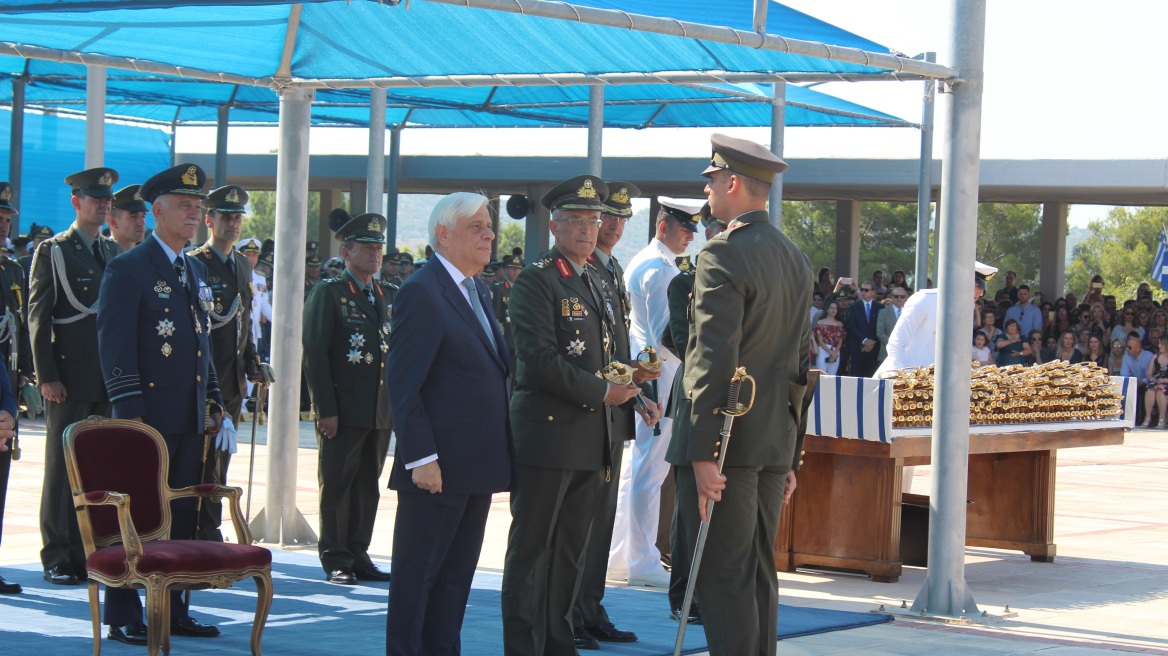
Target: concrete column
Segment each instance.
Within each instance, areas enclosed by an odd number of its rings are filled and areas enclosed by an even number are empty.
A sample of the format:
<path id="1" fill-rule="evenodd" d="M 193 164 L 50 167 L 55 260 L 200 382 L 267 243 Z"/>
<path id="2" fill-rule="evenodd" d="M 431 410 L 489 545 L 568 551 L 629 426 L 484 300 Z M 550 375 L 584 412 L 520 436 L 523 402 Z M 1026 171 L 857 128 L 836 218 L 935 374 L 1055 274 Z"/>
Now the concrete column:
<path id="1" fill-rule="evenodd" d="M 860 247 L 860 220 L 861 202 L 853 200 L 837 200 L 836 205 L 836 221 L 835 260 L 833 272 L 836 277 L 846 276 L 854 278 L 857 284 L 863 281 L 863 276 L 860 271 L 859 251 Z"/>
<path id="2" fill-rule="evenodd" d="M 332 257 L 339 256 L 339 243 L 335 241 L 333 233 L 328 224 L 328 215 L 332 210 L 341 206 L 342 196 L 342 190 L 336 189 L 325 189 L 320 191 L 320 215 L 317 238 L 320 256 L 322 260 Z"/>
<path id="3" fill-rule="evenodd" d="M 1053 300 L 1063 295 L 1066 281 L 1065 261 L 1069 206 L 1065 203 L 1049 202 L 1043 205 L 1041 232 L 1040 263 L 1040 286 L 1044 299 Z"/>
<path id="4" fill-rule="evenodd" d="M 23 134 L 26 78 L 21 77 L 13 80 L 12 98 L 12 113 L 10 127 L 10 146 L 8 176 L 8 182 L 12 185 L 13 191 L 12 203 L 15 207 L 20 208 L 23 150 Z M 20 215 L 16 214 L 11 218 L 10 235 L 20 234 Z"/>
<path id="5" fill-rule="evenodd" d="M 527 195 L 531 208 L 525 220 L 525 232 L 524 259 L 526 263 L 530 263 L 544 254 L 549 248 L 550 241 L 549 224 L 550 215 L 548 211 L 540 202 L 542 195 L 551 189 L 547 186 L 534 186 L 527 187 Z"/>
<path id="6" fill-rule="evenodd" d="M 367 191 L 367 182 L 364 180 L 355 180 L 350 182 L 350 206 L 349 211 L 352 216 L 356 216 L 366 213 Z"/>
<path id="7" fill-rule="evenodd" d="M 306 255 L 309 170 L 309 139 L 313 90 L 289 88 L 280 93 L 276 218 L 275 235 L 272 340 L 271 363 L 276 375 L 276 381 L 270 391 L 268 461 L 268 482 L 265 507 L 252 521 L 253 536 L 261 542 L 281 544 L 304 544 L 316 541 L 316 534 L 296 506 L 297 451 L 299 444 L 299 408 L 302 356 L 303 281 Z"/>
<path id="8" fill-rule="evenodd" d="M 383 194 L 386 162 L 385 157 L 386 104 L 387 98 L 385 89 L 373 88 L 370 92 L 369 143 L 367 166 L 367 176 L 366 211 L 383 215 Z"/>
<path id="9" fill-rule="evenodd" d="M 771 137 L 770 146 L 772 153 L 781 158 L 783 158 L 785 115 L 786 81 L 776 80 L 773 85 L 771 127 Z M 769 204 L 769 215 L 771 223 L 782 229 L 783 174 L 775 176 L 770 193 Z"/>
<path id="10" fill-rule="evenodd" d="M 501 227 L 500 204 L 500 195 L 496 192 L 491 192 L 486 195 L 489 197 L 488 208 L 492 223 L 492 229 L 496 237 L 491 243 L 491 261 L 498 261 L 500 256 L 499 249 L 499 235 Z"/>
<path id="11" fill-rule="evenodd" d="M 106 68 L 98 66 L 87 66 L 86 114 L 86 140 L 85 163 L 86 169 L 103 166 L 104 162 L 104 128 L 106 97 Z"/>
<path id="12" fill-rule="evenodd" d="M 603 139 L 602 133 L 604 122 L 604 87 L 600 85 L 589 86 L 588 143 L 587 156 L 588 158 L 589 174 L 599 177 L 603 177 L 602 143 Z"/>
<path id="13" fill-rule="evenodd" d="M 396 240 L 398 221 L 398 199 L 400 194 L 401 164 L 401 140 L 403 125 L 398 125 L 390 131 L 390 151 L 387 162 L 388 174 L 385 215 L 387 219 L 387 243 L 391 246 L 396 245 Z"/>

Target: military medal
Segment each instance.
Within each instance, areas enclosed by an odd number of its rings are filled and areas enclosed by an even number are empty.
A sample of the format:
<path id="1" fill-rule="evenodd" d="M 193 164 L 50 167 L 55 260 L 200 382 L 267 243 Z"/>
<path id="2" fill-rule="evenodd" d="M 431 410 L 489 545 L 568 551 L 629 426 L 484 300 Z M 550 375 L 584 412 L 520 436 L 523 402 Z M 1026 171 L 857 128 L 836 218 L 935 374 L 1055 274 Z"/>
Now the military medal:
<path id="1" fill-rule="evenodd" d="M 172 347 L 168 343 L 164 343 L 161 348 L 161 351 L 164 357 L 168 357 L 173 351 Z"/>
<path id="2" fill-rule="evenodd" d="M 350 338 L 350 345 L 355 349 L 362 347 L 365 343 L 365 337 L 358 332 L 354 332 L 354 333 Z"/>
<path id="3" fill-rule="evenodd" d="M 352 364 L 358 364 L 361 362 L 362 356 L 361 352 L 354 348 L 348 352 L 348 362 Z"/>
<path id="4" fill-rule="evenodd" d="M 568 299 L 562 299 L 561 304 L 561 316 L 566 317 L 570 317 L 570 307 Z"/>
<path id="5" fill-rule="evenodd" d="M 586 347 L 583 340 L 572 340 L 566 347 L 567 352 L 569 355 L 578 356 L 582 355 Z"/>
<path id="6" fill-rule="evenodd" d="M 158 324 L 156 328 L 158 332 L 158 336 L 167 337 L 173 336 L 175 331 L 174 323 L 168 319 L 163 319 L 158 322 Z"/>
<path id="7" fill-rule="evenodd" d="M 210 312 L 215 309 L 215 303 L 212 291 L 204 282 L 199 281 L 199 287 L 198 294 L 201 305 L 206 312 Z"/>
<path id="8" fill-rule="evenodd" d="M 381 350 L 383 354 L 387 352 L 388 348 L 389 348 L 387 343 L 385 341 L 381 341 L 380 346 Z"/>
<path id="9" fill-rule="evenodd" d="M 373 360 L 373 355 L 370 353 L 365 353 L 364 355 L 366 364 L 371 364 Z"/>
<path id="10" fill-rule="evenodd" d="M 170 286 L 164 281 L 159 280 L 154 287 L 154 291 L 158 293 L 159 298 L 169 298 L 169 294 L 172 290 Z"/>

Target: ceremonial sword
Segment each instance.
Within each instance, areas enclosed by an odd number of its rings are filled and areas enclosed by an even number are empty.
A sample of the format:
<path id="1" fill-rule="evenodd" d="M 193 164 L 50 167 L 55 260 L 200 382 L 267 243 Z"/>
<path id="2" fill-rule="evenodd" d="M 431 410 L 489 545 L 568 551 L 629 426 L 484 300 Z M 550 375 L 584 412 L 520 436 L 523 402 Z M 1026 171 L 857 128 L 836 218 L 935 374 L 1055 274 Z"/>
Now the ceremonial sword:
<path id="1" fill-rule="evenodd" d="M 747 374 L 744 367 L 737 367 L 732 377 L 725 406 L 714 410 L 723 414 L 725 418 L 720 433 L 721 447 L 717 462 L 718 474 L 722 473 L 734 418 L 744 415 L 752 408 L 755 398 L 755 379 Z M 711 498 L 706 501 L 706 519 L 701 522 L 696 542 L 683 603 L 679 619 L 679 627 L 674 650 L 674 656 L 680 656 L 687 626 L 701 560 L 715 505 L 715 501 Z M 750 383 L 750 401 L 744 405 L 738 401 L 742 384 L 747 379 Z"/>

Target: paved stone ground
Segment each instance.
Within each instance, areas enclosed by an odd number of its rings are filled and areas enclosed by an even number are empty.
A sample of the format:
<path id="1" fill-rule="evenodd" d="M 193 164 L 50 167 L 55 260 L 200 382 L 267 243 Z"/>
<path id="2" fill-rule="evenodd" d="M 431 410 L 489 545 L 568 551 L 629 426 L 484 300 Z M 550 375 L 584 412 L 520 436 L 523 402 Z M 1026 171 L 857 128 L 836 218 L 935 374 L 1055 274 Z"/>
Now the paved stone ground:
<path id="1" fill-rule="evenodd" d="M 1108 652 L 1131 652 L 1168 655 L 1168 448 L 1168 431 L 1130 431 L 1123 446 L 1070 449 L 1059 451 L 1055 533 L 1059 556 L 1053 564 L 1034 563 L 1021 553 L 971 548 L 966 551 L 966 577 L 981 608 L 999 614 L 1007 603 L 1018 617 L 988 626 L 955 626 L 906 621 L 779 642 L 780 654 L 957 654 L 966 655 L 1037 654 L 1053 656 L 1093 655 Z M 859 611 L 875 610 L 881 603 L 893 608 L 913 599 L 923 583 L 925 570 L 907 567 L 897 584 L 875 584 L 865 577 L 807 570 L 780 576 L 782 603 Z M 37 521 L 43 466 L 43 421 L 21 422 L 23 458 L 13 464 L 0 556 L 0 566 L 37 562 L 40 543 Z M 303 422 L 299 437 L 297 502 L 311 526 L 318 522 L 315 446 L 311 423 Z M 494 498 L 479 566 L 482 572 L 501 572 L 510 516 L 505 493 Z M 392 540 L 395 496 L 384 490 L 373 547 L 375 558 L 388 562 Z M 260 426 L 251 515 L 263 506 L 266 474 L 266 429 Z M 230 484 L 245 486 L 250 448 L 242 443 L 233 463 Z M 928 490 L 929 468 L 918 468 L 914 490 Z M 241 442 L 247 442 L 252 424 L 241 425 Z"/>

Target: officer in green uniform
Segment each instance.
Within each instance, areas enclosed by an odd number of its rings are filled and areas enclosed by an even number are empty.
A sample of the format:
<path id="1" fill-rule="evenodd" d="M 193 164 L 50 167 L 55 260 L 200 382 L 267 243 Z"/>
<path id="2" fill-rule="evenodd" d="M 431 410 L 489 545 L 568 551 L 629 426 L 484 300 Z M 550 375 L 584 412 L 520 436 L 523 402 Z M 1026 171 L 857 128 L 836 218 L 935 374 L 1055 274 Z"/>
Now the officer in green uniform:
<path id="1" fill-rule="evenodd" d="M 392 423 L 384 376 L 390 324 L 383 288 L 372 279 L 381 266 L 386 219 L 378 214 L 365 214 L 349 220 L 336 231 L 347 269 L 337 278 L 325 280 L 314 288 L 304 308 L 303 333 L 305 371 L 317 420 L 319 450 L 318 477 L 320 492 L 320 560 L 330 582 L 354 586 L 358 580 L 387 581 L 390 575 L 375 567 L 368 554 L 380 492 L 377 482 L 386 459 Z"/>
<path id="2" fill-rule="evenodd" d="M 491 295 L 494 315 L 499 324 L 510 354 L 511 362 L 511 371 L 515 373 L 516 357 L 514 345 L 514 334 L 511 328 L 509 313 L 510 293 L 515 280 L 519 273 L 525 267 L 521 257 L 509 254 L 501 258 L 497 275 L 502 278 L 491 287 Z"/>
<path id="3" fill-rule="evenodd" d="M 323 262 L 316 253 L 311 253 L 306 256 L 305 265 L 305 283 L 304 296 L 306 300 L 311 292 L 313 287 L 321 281 L 321 270 Z"/>
<path id="4" fill-rule="evenodd" d="M 207 269 L 207 284 L 212 293 L 214 306 L 210 311 L 213 360 L 227 417 L 237 428 L 240 422 L 248 378 L 258 380 L 258 356 L 251 340 L 252 270 L 246 255 L 235 251 L 234 246 L 240 235 L 242 219 L 249 196 L 246 190 L 236 185 L 228 185 L 212 191 L 202 203 L 206 213 L 205 221 L 210 233 L 209 241 L 187 254 L 203 263 Z M 211 443 L 207 452 L 202 475 L 202 483 L 226 484 L 228 470 L 235 445 L 220 445 Z M 202 501 L 196 535 L 198 539 L 222 541 L 221 525 L 222 502 L 218 499 Z"/>
<path id="5" fill-rule="evenodd" d="M 136 184 L 127 186 L 115 192 L 108 224 L 111 238 L 117 243 L 124 253 L 143 241 L 145 237 L 145 221 L 146 215 L 151 209 L 141 195 L 141 185 Z"/>
<path id="6" fill-rule="evenodd" d="M 775 654 L 777 625 L 777 582 L 772 544 L 778 528 L 781 506 L 794 490 L 801 445 L 799 426 L 808 374 L 809 330 L 805 309 L 810 306 L 813 273 L 806 257 L 769 219 L 766 207 L 773 176 L 787 169 L 787 164 L 757 143 L 714 134 L 706 191 L 713 215 L 732 219 L 726 231 L 706 243 L 699 256 L 693 295 L 693 320 L 686 353 L 683 395 L 676 412 L 689 417 L 674 434 L 666 459 L 677 468 L 677 509 L 679 530 L 695 536 L 709 498 L 716 502 L 696 588 L 711 655 Z M 723 448 L 720 433 L 724 417 L 715 411 L 725 405 L 734 368 L 742 367 L 757 380 L 757 398 L 752 411 L 735 421 L 721 474 L 717 462 Z"/>
<path id="7" fill-rule="evenodd" d="M 13 187 L 7 182 L 0 182 L 0 313 L 0 353 L 8 373 L 12 391 L 19 398 L 22 380 L 30 378 L 31 358 L 28 333 L 22 303 L 23 270 L 15 260 L 10 258 L 9 234 L 11 218 L 19 212 L 11 203 L 13 198 Z M 5 449 L 0 451 L 0 530 L 2 530 L 6 493 L 12 457 L 13 440 L 7 439 L 2 441 Z M 21 585 L 8 582 L 0 576 L 0 594 L 15 594 L 21 592 Z"/>
<path id="8" fill-rule="evenodd" d="M 17 258 L 17 262 L 25 273 L 25 278 L 23 284 L 23 298 L 27 301 L 30 297 L 30 280 L 31 276 L 33 255 L 40 244 L 50 238 L 54 237 L 54 232 L 50 227 L 39 225 L 34 223 L 30 226 L 27 238 L 30 240 L 28 248 L 28 254 Z"/>
<path id="9" fill-rule="evenodd" d="M 615 358 L 614 315 L 608 311 L 599 274 L 587 260 L 595 249 L 603 200 L 609 194 L 605 182 L 593 176 L 581 176 L 556 185 L 541 201 L 552 212 L 551 229 L 556 246 L 520 273 L 510 294 L 509 311 L 517 352 L 517 380 L 510 409 L 519 479 L 511 497 L 512 516 L 501 592 L 505 653 L 511 656 L 575 655 L 573 609 L 589 533 L 606 485 L 614 484 L 610 435 L 614 420 L 610 407 L 624 404 L 638 394 L 637 386 L 609 383 L 599 375 Z"/>
<path id="10" fill-rule="evenodd" d="M 28 320 L 36 375 L 45 401 L 46 429 L 45 469 L 40 512 L 40 523 L 43 546 L 41 554 L 45 580 L 55 584 L 74 585 L 85 578 L 85 556 L 65 468 L 62 437 L 66 427 L 91 415 L 109 416 L 110 406 L 99 359 L 96 317 L 98 294 L 105 267 L 121 250 L 114 241 L 99 234 L 109 215 L 118 172 L 103 166 L 75 173 L 64 179 L 71 188 L 71 202 L 77 218 L 67 230 L 38 244 L 33 257 L 28 302 Z"/>

